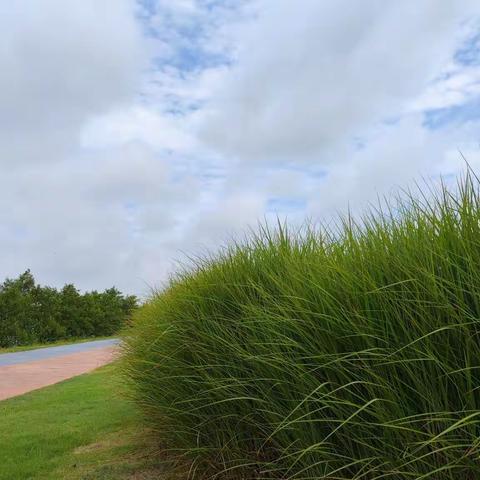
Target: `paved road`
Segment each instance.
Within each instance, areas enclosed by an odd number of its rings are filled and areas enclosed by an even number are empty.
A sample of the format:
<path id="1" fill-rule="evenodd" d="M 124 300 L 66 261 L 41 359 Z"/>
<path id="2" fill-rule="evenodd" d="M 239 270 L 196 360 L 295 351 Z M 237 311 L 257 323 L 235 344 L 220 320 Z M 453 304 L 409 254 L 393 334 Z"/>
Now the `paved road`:
<path id="1" fill-rule="evenodd" d="M 103 341 L 99 346 L 99 342 L 90 342 L 89 346 L 84 344 L 82 351 L 76 351 L 72 352 L 73 348 L 69 348 L 65 354 L 65 347 L 53 347 L 49 350 L 55 349 L 55 356 L 12 364 L 0 366 L 0 400 L 2 400 L 26 393 L 91 371 L 101 366 L 114 361 L 118 353 L 118 347 L 114 345 L 101 346 L 106 344 Z M 61 348 L 63 353 L 59 354 L 57 348 Z M 79 344 L 68 347 L 75 347 Z"/>
<path id="2" fill-rule="evenodd" d="M 63 356 L 75 353 L 85 352 L 94 349 L 109 347 L 117 345 L 120 341 L 117 339 L 107 339 L 60 346 L 43 348 L 19 352 L 8 353 L 0 354 L 0 366 L 5 366 L 14 365 L 48 359 L 55 357 Z"/>

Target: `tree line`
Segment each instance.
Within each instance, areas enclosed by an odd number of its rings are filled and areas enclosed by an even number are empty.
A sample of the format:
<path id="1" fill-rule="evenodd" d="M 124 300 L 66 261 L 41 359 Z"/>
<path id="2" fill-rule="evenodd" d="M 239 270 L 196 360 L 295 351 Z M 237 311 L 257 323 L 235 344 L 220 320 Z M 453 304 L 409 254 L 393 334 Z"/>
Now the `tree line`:
<path id="1" fill-rule="evenodd" d="M 94 291 L 82 293 L 72 284 L 67 284 L 60 290 L 50 287 L 38 285 L 30 271 L 28 270 L 14 279 L 6 279 L 0 286 L 0 347 L 45 343 L 61 339 L 104 336 L 116 334 L 137 306 L 137 297 L 130 295 L 124 295 L 114 287 L 101 292 Z"/>

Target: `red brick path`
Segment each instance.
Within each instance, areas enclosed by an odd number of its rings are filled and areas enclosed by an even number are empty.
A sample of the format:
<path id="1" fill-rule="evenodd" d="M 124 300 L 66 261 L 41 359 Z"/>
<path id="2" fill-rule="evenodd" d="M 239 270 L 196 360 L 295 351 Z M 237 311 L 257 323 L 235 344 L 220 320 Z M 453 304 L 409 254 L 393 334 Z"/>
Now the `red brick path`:
<path id="1" fill-rule="evenodd" d="M 0 400 L 12 397 L 62 381 L 67 379 L 90 371 L 112 361 L 114 359 L 117 348 L 113 346 L 98 348 L 90 350 L 21 364 L 0 366 Z"/>

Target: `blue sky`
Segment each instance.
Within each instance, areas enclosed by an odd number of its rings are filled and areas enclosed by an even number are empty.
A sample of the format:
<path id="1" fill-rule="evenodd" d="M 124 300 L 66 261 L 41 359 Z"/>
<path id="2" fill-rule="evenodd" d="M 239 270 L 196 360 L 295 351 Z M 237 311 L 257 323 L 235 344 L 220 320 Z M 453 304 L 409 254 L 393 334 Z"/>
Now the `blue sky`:
<path id="1" fill-rule="evenodd" d="M 216 248 L 261 220 L 286 219 L 296 225 L 307 219 L 326 221 L 347 208 L 360 213 L 373 199 L 410 185 L 418 178 L 454 177 L 465 168 L 459 150 L 475 168 L 480 168 L 480 6 L 469 0 L 421 1 L 281 0 L 216 1 L 198 0 L 84 0 L 68 6 L 62 0 L 20 1 L 0 6 L 0 24 L 7 47 L 0 50 L 0 102 L 0 155 L 2 171 L 0 178 L 0 251 L 4 253 L 0 276 L 13 276 L 30 267 L 40 281 L 57 286 L 73 281 L 83 289 L 117 287 L 140 295 L 163 283 L 185 256 Z"/>

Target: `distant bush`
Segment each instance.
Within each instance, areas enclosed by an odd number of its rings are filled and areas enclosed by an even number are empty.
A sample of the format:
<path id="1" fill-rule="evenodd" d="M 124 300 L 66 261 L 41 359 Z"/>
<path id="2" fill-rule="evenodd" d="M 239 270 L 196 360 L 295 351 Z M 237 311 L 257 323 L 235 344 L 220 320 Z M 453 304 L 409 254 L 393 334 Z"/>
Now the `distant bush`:
<path id="1" fill-rule="evenodd" d="M 100 293 L 94 291 L 82 294 L 72 285 L 67 285 L 60 291 L 53 288 L 38 286 L 29 270 L 14 279 L 7 279 L 0 287 L 0 347 L 4 347 L 47 342 L 74 337 L 110 336 L 119 331 L 138 303 L 134 296 L 123 296 L 115 287 Z"/>
<path id="2" fill-rule="evenodd" d="M 347 217 L 335 232 L 325 228 L 293 234 L 282 228 L 273 233 L 266 228 L 241 245 L 234 245 L 214 257 L 198 261 L 196 267 L 179 273 L 164 290 L 138 311 L 126 335 L 124 370 L 149 425 L 157 432 L 164 446 L 193 460 L 192 477 L 206 474 L 237 478 L 330 479 L 389 479 L 472 480 L 480 478 L 480 200 L 478 182 L 469 175 L 454 194 L 444 188 L 418 200 L 411 197 L 367 215 L 361 223 Z"/>

